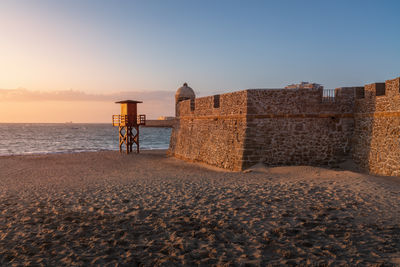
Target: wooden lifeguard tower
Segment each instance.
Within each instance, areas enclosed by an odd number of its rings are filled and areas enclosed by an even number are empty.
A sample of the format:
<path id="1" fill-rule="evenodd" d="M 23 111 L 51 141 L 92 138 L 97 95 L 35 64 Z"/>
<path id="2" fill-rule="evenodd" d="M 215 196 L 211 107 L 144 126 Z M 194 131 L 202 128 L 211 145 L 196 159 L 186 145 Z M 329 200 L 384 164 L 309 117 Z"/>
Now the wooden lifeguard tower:
<path id="1" fill-rule="evenodd" d="M 119 127 L 119 151 L 122 152 L 122 147 L 125 143 L 126 149 L 126 153 L 128 154 L 132 151 L 132 147 L 135 142 L 137 151 L 139 153 L 139 125 L 145 125 L 146 121 L 146 115 L 137 115 L 137 104 L 143 101 L 126 100 L 115 102 L 118 104 L 121 104 L 121 115 L 112 115 L 112 124 Z M 136 132 L 134 135 L 133 130 L 134 128 Z"/>

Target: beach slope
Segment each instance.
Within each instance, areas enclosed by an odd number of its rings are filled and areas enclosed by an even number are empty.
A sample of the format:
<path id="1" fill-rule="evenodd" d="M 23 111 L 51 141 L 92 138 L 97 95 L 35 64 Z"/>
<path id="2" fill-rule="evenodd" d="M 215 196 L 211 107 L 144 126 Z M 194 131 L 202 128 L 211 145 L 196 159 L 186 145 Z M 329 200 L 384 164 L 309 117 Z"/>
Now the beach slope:
<path id="1" fill-rule="evenodd" d="M 400 178 L 371 176 L 346 170 L 336 170 L 305 166 L 264 168 L 259 167 L 250 172 L 227 172 L 167 157 L 164 151 L 144 151 L 140 154 L 128 155 L 110 152 L 0 157 L 0 265 L 116 265 L 192 265 L 196 264 L 211 265 L 296 265 L 300 264 L 353 265 L 379 264 L 400 265 Z"/>

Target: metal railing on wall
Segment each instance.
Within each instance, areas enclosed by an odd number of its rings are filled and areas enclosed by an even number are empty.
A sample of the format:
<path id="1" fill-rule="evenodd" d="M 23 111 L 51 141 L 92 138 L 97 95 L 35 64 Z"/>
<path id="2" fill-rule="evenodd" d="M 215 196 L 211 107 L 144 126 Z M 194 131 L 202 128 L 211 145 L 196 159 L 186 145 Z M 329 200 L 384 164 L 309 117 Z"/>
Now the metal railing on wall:
<path id="1" fill-rule="evenodd" d="M 335 102 L 335 89 L 324 89 L 323 92 L 322 98 L 322 102 Z"/>

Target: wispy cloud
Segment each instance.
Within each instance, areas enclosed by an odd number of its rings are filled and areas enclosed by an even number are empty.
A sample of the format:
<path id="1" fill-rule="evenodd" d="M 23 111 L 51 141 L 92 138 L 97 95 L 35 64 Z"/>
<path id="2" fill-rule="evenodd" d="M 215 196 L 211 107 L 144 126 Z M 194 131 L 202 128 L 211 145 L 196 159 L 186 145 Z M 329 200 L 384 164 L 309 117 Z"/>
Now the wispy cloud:
<path id="1" fill-rule="evenodd" d="M 127 99 L 131 99 L 145 101 L 159 101 L 174 102 L 174 92 L 170 91 L 129 91 L 107 94 L 92 94 L 80 91 L 72 90 L 63 90 L 47 92 L 43 91 L 32 91 L 21 88 L 16 89 L 0 89 L 0 102 L 25 102 L 48 101 L 103 101 L 101 102 L 115 101 Z"/>
<path id="2" fill-rule="evenodd" d="M 140 114 L 146 114 L 149 119 L 154 119 L 160 116 L 174 116 L 174 92 L 166 91 L 129 91 L 106 94 L 95 94 L 72 90 L 45 92 L 47 91 L 33 91 L 21 88 L 8 90 L 4 89 L 0 89 L 0 122 L 63 122 L 67 121 L 82 122 L 110 122 L 110 115 L 119 113 L 119 106 L 112 103 L 121 100 L 130 99 L 143 101 L 139 108 Z"/>

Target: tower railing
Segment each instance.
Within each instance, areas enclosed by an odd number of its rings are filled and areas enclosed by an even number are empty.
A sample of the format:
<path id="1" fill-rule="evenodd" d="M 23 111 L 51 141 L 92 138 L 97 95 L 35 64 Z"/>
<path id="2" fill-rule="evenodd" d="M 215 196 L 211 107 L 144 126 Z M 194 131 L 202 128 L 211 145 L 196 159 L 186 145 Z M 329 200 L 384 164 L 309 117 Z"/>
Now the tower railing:
<path id="1" fill-rule="evenodd" d="M 115 126 L 129 126 L 146 125 L 146 115 L 142 114 L 137 116 L 136 120 L 136 122 L 132 116 L 126 115 L 112 115 L 112 125 Z"/>
<path id="2" fill-rule="evenodd" d="M 140 115 L 138 115 L 138 124 L 141 125 L 146 125 L 146 115 L 142 114 Z"/>

